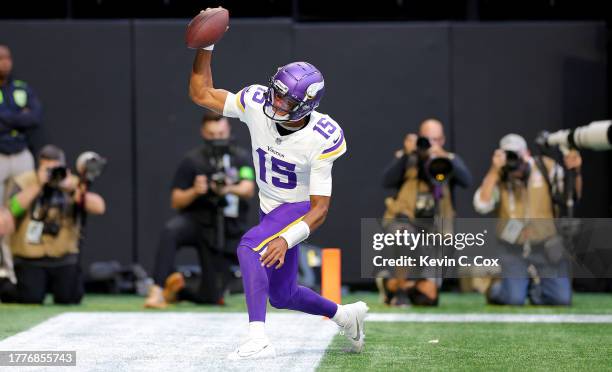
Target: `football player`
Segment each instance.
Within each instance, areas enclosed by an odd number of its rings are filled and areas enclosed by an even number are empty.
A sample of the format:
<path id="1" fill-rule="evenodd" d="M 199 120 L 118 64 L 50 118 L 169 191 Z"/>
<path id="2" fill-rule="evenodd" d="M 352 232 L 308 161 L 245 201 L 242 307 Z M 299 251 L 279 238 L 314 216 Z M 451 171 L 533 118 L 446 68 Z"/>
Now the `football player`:
<path id="1" fill-rule="evenodd" d="M 191 99 L 197 104 L 229 117 L 238 118 L 247 125 L 250 132 L 260 203 L 260 223 L 248 231 L 242 238 L 237 249 L 243 280 L 249 319 L 249 338 L 228 358 L 235 359 L 274 357 L 275 351 L 264 331 L 267 299 L 274 308 L 295 310 L 328 317 L 337 323 L 351 343 L 353 351 L 360 352 L 364 344 L 364 321 L 368 308 L 364 301 L 342 306 L 324 298 L 310 289 L 297 284 L 299 244 L 324 222 L 329 206 L 332 187 L 332 166 L 334 161 L 346 152 L 346 141 L 340 126 L 327 115 L 315 111 L 324 93 L 324 79 L 319 70 L 307 62 L 294 62 L 280 68 L 272 77 L 268 86 L 254 84 L 246 87 L 235 94 L 213 86 L 211 67 L 212 50 L 214 45 L 197 51 L 191 73 L 189 91 Z"/>

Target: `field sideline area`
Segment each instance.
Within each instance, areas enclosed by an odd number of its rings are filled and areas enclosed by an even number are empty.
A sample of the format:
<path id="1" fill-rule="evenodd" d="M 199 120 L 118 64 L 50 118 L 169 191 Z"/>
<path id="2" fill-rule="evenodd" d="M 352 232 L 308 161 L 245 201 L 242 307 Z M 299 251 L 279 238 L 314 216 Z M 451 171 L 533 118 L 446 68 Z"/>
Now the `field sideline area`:
<path id="1" fill-rule="evenodd" d="M 344 303 L 365 299 L 371 307 L 372 320 L 366 323 L 367 347 L 361 355 L 347 354 L 343 350 L 347 345 L 344 338 L 328 327 L 328 323 L 319 319 L 271 309 L 269 328 L 284 328 L 283 324 L 292 323 L 293 330 L 272 330 L 271 335 L 278 349 L 283 350 L 278 337 L 292 338 L 302 328 L 320 327 L 321 333 L 301 340 L 296 336 L 295 352 L 287 352 L 278 362 L 299 365 L 303 369 L 304 365 L 321 370 L 437 370 L 451 368 L 455 370 L 577 370 L 604 370 L 612 367 L 612 296 L 596 294 L 576 294 L 571 308 L 486 306 L 482 297 L 475 294 L 443 294 L 438 308 L 418 308 L 392 309 L 378 303 L 376 294 L 362 293 L 345 296 Z M 229 319 L 227 323 L 216 321 L 215 330 L 201 328 L 201 336 L 194 327 L 194 334 L 185 334 L 185 353 L 197 354 L 191 357 L 198 359 L 198 350 L 208 346 L 207 353 L 220 353 L 215 344 L 238 342 L 232 327 L 242 327 L 246 320 L 244 303 L 241 295 L 230 296 L 225 307 L 199 306 L 186 303 L 175 305 L 164 311 L 143 311 L 142 298 L 134 296 L 87 295 L 82 306 L 74 307 L 49 305 L 41 306 L 0 304 L 0 345 L 18 337 L 6 338 L 35 327 L 19 336 L 38 330 L 43 333 L 45 324 L 64 321 L 68 324 L 80 324 L 95 334 L 96 322 L 102 330 L 118 318 L 141 329 L 154 322 L 181 322 L 187 319 L 201 323 L 209 319 Z M 173 348 L 181 349 L 180 340 L 164 343 L 164 331 L 179 337 L 185 331 L 173 327 L 150 332 L 159 340 L 143 340 L 141 332 L 133 336 L 122 334 L 123 338 L 136 347 L 144 343 L 162 343 L 170 355 Z M 209 369 L 226 369 L 224 354 L 216 358 L 219 364 L 207 365 Z M 320 356 L 316 355 L 317 347 L 321 348 Z M 586 318 L 588 323 L 575 323 Z M 395 313 L 411 316 L 406 319 Z M 129 369 L 141 369 L 130 364 Z M 238 365 L 233 368 L 251 368 Z M 485 315 L 484 322 L 477 322 Z M 596 315 L 590 318 L 581 315 Z M 536 315 L 530 318 L 524 315 Z"/>

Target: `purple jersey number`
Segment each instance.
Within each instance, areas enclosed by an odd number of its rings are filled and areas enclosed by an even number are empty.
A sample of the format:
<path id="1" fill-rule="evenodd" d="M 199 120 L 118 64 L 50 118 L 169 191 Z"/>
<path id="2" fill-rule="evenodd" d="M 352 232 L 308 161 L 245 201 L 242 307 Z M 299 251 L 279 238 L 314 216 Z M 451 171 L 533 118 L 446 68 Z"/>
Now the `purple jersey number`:
<path id="1" fill-rule="evenodd" d="M 260 104 L 264 102 L 265 100 L 265 96 L 264 94 L 266 90 L 264 88 L 258 87 L 257 87 L 255 92 L 254 92 L 252 97 L 253 101 Z"/>
<path id="2" fill-rule="evenodd" d="M 337 127 L 332 123 L 326 120 L 326 118 L 321 118 L 316 124 L 313 129 L 314 130 L 318 132 L 326 139 L 327 139 L 336 131 Z"/>
<path id="3" fill-rule="evenodd" d="M 273 173 L 286 177 L 286 181 L 280 178 L 272 175 L 272 184 L 277 187 L 285 189 L 294 189 L 297 185 L 297 177 L 295 170 L 296 165 L 271 156 L 271 169 Z M 266 158 L 267 152 L 259 147 L 256 151 L 258 153 L 259 173 L 260 180 L 267 184 L 266 176 L 267 174 L 266 163 Z"/>

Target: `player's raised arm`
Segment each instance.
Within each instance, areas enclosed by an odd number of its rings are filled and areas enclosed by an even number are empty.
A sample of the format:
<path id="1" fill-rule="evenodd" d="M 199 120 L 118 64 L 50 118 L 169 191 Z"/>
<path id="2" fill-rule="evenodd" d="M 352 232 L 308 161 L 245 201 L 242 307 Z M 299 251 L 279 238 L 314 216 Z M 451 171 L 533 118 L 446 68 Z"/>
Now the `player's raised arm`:
<path id="1" fill-rule="evenodd" d="M 218 113 L 223 114 L 224 106 L 228 93 L 226 90 L 218 89 L 214 89 L 211 68 L 212 51 L 215 43 L 219 41 L 228 28 L 229 16 L 229 12 L 221 7 L 217 8 L 209 8 L 195 16 L 187 27 L 185 38 L 186 43 L 189 48 L 198 49 L 194 61 L 190 78 L 189 93 L 192 100 L 199 105 L 205 107 Z"/>
<path id="2" fill-rule="evenodd" d="M 225 102 L 228 94 L 226 90 L 214 88 L 211 70 L 211 63 L 212 51 L 204 50 L 198 50 L 194 60 L 190 79 L 189 90 L 190 98 L 198 105 L 205 107 L 218 113 L 223 114 Z"/>

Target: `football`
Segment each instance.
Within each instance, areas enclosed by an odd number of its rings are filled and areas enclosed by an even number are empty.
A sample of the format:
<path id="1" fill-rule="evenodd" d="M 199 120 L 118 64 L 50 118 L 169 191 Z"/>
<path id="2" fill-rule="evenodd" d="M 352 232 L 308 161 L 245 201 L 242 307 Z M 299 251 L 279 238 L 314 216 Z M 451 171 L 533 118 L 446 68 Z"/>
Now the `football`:
<path id="1" fill-rule="evenodd" d="M 186 45 L 190 48 L 195 49 L 206 47 L 215 43 L 221 39 L 227 29 L 229 22 L 229 12 L 223 8 L 220 7 L 216 8 L 212 8 L 201 12 L 191 20 L 187 27 L 185 38 Z"/>

